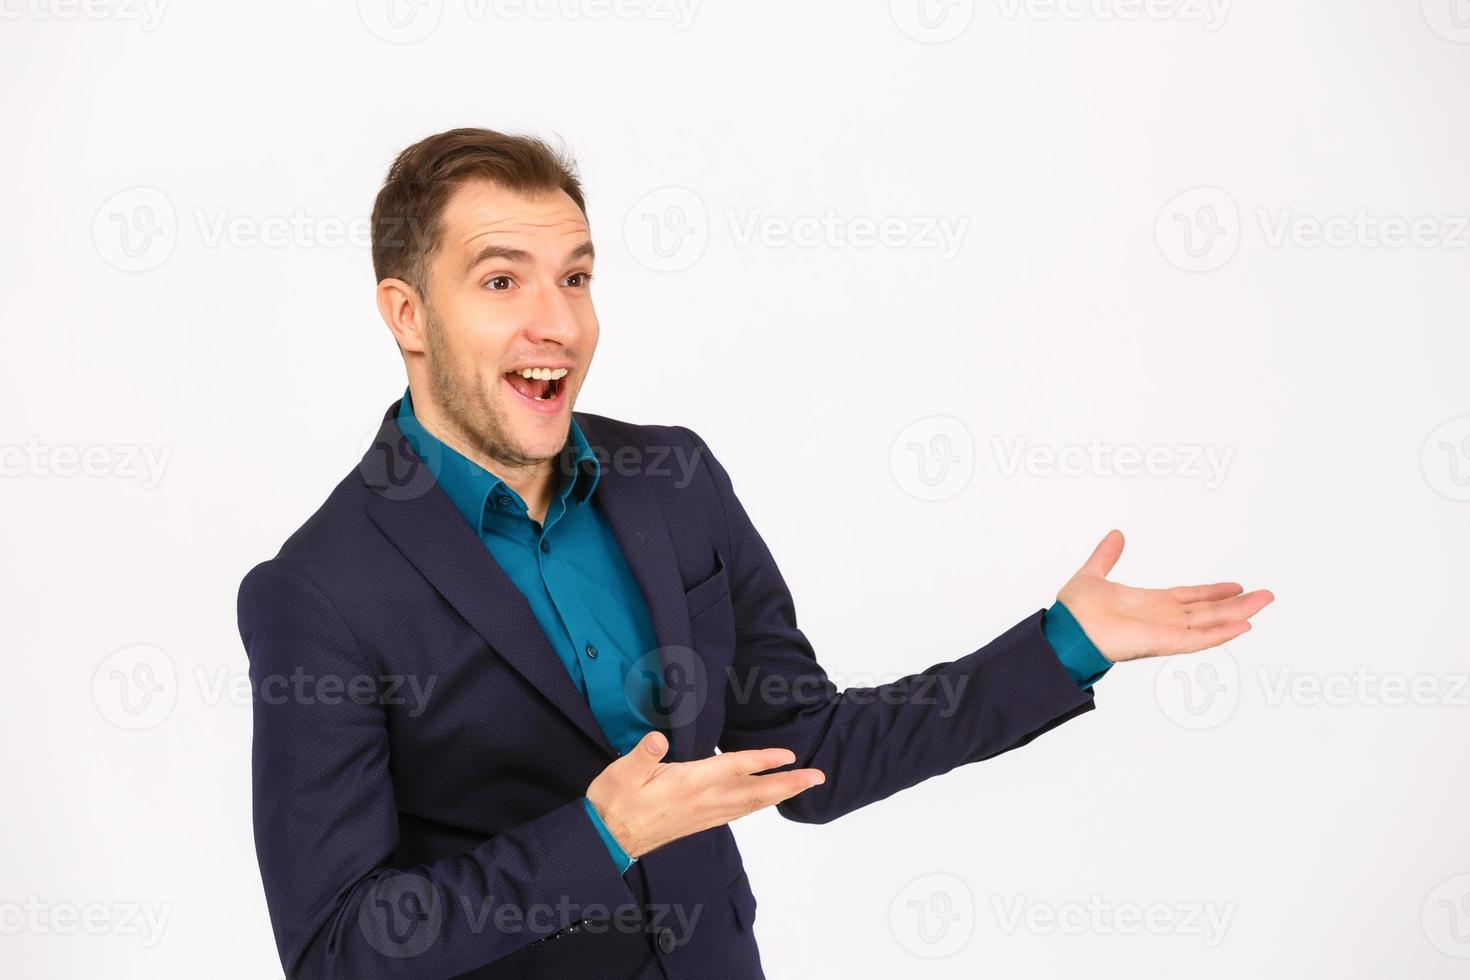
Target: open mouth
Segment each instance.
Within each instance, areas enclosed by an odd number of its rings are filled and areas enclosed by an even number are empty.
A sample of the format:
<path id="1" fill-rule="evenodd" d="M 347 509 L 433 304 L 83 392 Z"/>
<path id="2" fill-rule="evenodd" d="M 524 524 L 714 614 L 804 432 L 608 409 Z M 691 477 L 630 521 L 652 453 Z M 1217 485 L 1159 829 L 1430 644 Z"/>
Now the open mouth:
<path id="1" fill-rule="evenodd" d="M 536 410 L 546 412 L 557 411 L 562 401 L 566 385 L 564 380 L 570 372 L 568 368 L 532 367 L 506 372 L 503 377 L 511 387 Z"/>

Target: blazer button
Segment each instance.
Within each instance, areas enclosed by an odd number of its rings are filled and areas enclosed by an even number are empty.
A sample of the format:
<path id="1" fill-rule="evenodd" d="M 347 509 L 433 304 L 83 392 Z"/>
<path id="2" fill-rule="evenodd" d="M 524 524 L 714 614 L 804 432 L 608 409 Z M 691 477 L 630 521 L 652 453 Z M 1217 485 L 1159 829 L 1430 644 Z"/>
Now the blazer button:
<path id="1" fill-rule="evenodd" d="M 666 954 L 671 953 L 677 944 L 672 930 L 667 927 L 663 927 L 658 934 L 658 944 L 660 949 Z"/>

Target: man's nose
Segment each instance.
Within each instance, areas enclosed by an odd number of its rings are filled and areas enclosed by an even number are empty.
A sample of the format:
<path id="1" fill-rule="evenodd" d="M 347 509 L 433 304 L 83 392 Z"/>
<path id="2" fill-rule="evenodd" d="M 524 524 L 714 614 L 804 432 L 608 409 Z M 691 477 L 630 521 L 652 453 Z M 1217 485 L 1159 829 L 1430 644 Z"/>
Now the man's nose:
<path id="1" fill-rule="evenodd" d="M 579 325 L 570 301 L 560 288 L 549 286 L 535 291 L 533 305 L 527 312 L 528 318 L 526 329 L 529 338 L 535 341 L 547 341 L 565 344 L 571 342 L 578 332 Z"/>

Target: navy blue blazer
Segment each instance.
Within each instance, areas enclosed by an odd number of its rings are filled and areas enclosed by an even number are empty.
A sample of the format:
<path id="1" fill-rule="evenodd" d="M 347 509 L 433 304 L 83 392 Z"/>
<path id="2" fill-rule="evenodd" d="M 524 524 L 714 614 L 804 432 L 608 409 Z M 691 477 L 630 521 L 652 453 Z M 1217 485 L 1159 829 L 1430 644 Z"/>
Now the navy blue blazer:
<path id="1" fill-rule="evenodd" d="M 757 904 L 731 831 L 724 825 L 669 843 L 619 874 L 580 800 L 587 786 L 617 756 L 521 595 L 396 427 L 396 398 L 364 458 L 273 558 L 252 568 L 239 588 L 238 617 L 254 690 L 253 789 L 256 850 L 284 974 L 292 978 L 563 978 L 705 980 L 763 977 L 754 931 Z M 644 593 L 659 645 L 647 664 L 664 676 L 671 761 L 697 760 L 721 751 L 785 746 L 827 780 L 777 807 L 788 820 L 821 824 L 951 769 L 1000 754 L 1093 707 L 1092 695 L 1073 682 L 1044 638 L 1040 608 L 979 650 L 858 696 L 835 689 L 799 628 L 791 596 L 770 552 L 736 497 L 726 471 L 696 434 L 679 426 L 636 425 L 578 411 L 575 418 L 605 466 L 594 501 L 603 508 Z M 954 700 L 937 699 L 941 679 Z"/>

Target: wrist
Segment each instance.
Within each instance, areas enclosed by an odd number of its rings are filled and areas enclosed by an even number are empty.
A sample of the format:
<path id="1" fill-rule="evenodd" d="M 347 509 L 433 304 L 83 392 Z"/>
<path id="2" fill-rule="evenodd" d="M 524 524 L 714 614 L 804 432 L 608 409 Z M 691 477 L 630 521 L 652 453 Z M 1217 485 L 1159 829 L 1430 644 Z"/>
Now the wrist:
<path id="1" fill-rule="evenodd" d="M 583 796 L 582 802 L 588 816 L 607 850 L 620 872 L 625 872 L 639 859 L 626 850 L 605 821 L 602 814 L 589 797 Z"/>
<path id="2" fill-rule="evenodd" d="M 1077 685 L 1084 690 L 1090 689 L 1112 666 L 1114 662 L 1097 648 L 1060 595 L 1055 603 L 1043 614 L 1043 630 L 1046 638 L 1061 664 Z"/>

